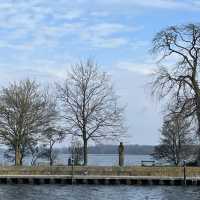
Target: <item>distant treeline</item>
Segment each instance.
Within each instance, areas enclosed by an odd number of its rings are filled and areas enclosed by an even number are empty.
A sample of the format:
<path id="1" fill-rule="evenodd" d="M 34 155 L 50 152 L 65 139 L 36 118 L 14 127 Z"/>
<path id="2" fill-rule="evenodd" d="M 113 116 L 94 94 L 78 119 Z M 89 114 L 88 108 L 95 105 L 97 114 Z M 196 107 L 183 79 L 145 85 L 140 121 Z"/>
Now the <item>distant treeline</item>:
<path id="1" fill-rule="evenodd" d="M 154 147 L 155 146 L 147 145 L 125 145 L 125 154 L 143 155 L 149 155 L 153 153 Z M 94 146 L 89 146 L 88 149 L 88 153 L 91 154 L 118 154 L 118 146 L 116 145 L 98 145 Z M 60 152 L 65 153 L 69 153 L 69 149 L 65 148 L 61 148 L 63 149 L 59 149 Z"/>

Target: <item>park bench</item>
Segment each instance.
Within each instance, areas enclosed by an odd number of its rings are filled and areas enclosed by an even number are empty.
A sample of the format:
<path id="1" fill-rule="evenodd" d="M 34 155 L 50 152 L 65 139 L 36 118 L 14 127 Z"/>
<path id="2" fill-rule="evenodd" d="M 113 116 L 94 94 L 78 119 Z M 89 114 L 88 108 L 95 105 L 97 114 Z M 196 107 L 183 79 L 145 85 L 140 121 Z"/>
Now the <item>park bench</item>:
<path id="1" fill-rule="evenodd" d="M 153 160 L 142 160 L 141 162 L 141 166 L 155 166 L 155 161 Z"/>

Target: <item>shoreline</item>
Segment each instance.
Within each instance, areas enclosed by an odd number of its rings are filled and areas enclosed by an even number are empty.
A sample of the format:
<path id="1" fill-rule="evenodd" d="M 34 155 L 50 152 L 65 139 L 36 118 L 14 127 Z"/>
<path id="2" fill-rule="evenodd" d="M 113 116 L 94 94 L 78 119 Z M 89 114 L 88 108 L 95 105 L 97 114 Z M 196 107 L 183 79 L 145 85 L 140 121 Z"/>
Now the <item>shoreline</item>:
<path id="1" fill-rule="evenodd" d="M 115 176 L 152 176 L 177 177 L 181 177 L 183 174 L 184 168 L 180 166 L 181 167 L 171 166 L 126 166 L 122 167 L 116 166 L 74 166 L 73 169 L 73 174 L 76 175 L 88 175 Z M 49 166 L 47 165 L 42 165 L 38 166 L 0 166 L 0 176 L 3 175 L 71 175 L 72 173 L 72 166 L 60 165 Z M 186 172 L 187 176 L 192 177 L 196 177 L 200 176 L 200 167 L 186 167 Z"/>
<path id="2" fill-rule="evenodd" d="M 185 179 L 182 177 L 167 177 L 145 176 L 106 176 L 98 175 L 100 176 L 86 175 L 33 175 L 1 175 L 0 178 L 0 184 L 27 184 L 38 185 L 49 184 L 72 185 L 124 185 L 128 185 L 141 186 L 146 185 L 173 186 L 177 186 L 190 185 L 199 186 L 200 184 L 200 177 L 188 177 Z"/>
<path id="3" fill-rule="evenodd" d="M 183 167 L 168 167 L 170 166 L 162 167 L 144 167 L 132 166 L 122 167 L 114 166 L 110 167 L 106 166 L 74 166 L 73 171 L 72 170 L 72 166 L 31 166 L 0 166 L 0 184 L 87 184 L 91 185 L 95 184 L 100 185 L 200 185 L 200 167 L 186 167 L 186 177 L 184 180 L 184 172 Z"/>

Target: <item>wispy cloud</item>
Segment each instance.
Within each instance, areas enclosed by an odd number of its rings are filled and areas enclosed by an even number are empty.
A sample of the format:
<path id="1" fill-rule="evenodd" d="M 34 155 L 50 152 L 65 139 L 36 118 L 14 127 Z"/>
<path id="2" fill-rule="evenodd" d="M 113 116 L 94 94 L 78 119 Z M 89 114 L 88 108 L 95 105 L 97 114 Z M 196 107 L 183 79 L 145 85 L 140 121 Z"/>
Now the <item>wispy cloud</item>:
<path id="1" fill-rule="evenodd" d="M 143 27 L 139 27 L 131 28 L 130 27 L 123 24 L 117 23 L 100 23 L 98 24 L 91 25 L 89 26 L 85 26 L 85 28 L 84 30 L 80 32 L 80 35 L 81 39 L 87 42 L 89 42 L 90 45 L 94 47 L 112 48 L 116 48 L 125 45 L 127 45 L 129 42 L 128 38 L 126 38 L 118 35 L 128 32 L 131 32 L 140 30 Z"/>
<path id="2" fill-rule="evenodd" d="M 0 84 L 6 84 L 10 82 L 10 81 L 14 81 L 28 78 L 36 80 L 41 83 L 50 83 L 59 82 L 65 80 L 68 68 L 69 68 L 70 64 L 70 63 L 65 62 L 61 62 L 53 60 L 35 60 L 30 63 L 24 64 L 19 67 L 8 64 L 1 64 L 0 67 L 0 80 L 1 80 Z"/>
<path id="3" fill-rule="evenodd" d="M 4 30 L 1 34 L 0 46 L 3 47 L 7 46 L 9 48 L 29 49 L 41 46 L 55 46 L 62 42 L 63 37 L 70 35 L 72 41 L 75 34 L 78 37 L 80 42 L 86 42 L 93 47 L 104 48 L 115 48 L 127 43 L 127 39 L 123 36 L 112 36 L 115 34 L 122 34 L 128 31 L 128 27 L 126 25 L 118 23 L 102 23 L 95 20 L 91 24 L 89 16 L 101 15 L 99 12 L 93 12 L 88 15 L 84 9 L 87 8 L 72 8 L 66 4 L 66 1 L 58 0 L 56 5 L 45 0 L 41 1 L 22 1 L 18 4 L 9 2 L 0 4 L 0 28 Z"/>
<path id="4" fill-rule="evenodd" d="M 144 75 L 149 75 L 153 73 L 156 67 L 156 63 L 153 63 L 153 61 L 137 62 L 132 61 L 132 62 L 125 61 L 121 61 L 121 62 L 116 63 L 114 66 L 119 69 L 127 70 L 134 73 L 138 73 Z"/>
<path id="5" fill-rule="evenodd" d="M 111 1 L 102 0 L 101 1 L 96 0 L 95 2 L 99 4 L 100 5 L 104 5 L 111 6 L 111 8 L 116 8 L 120 9 L 120 7 L 127 8 L 128 10 L 130 9 L 134 9 L 135 7 L 144 8 L 163 9 L 171 9 L 182 10 L 180 9 L 189 10 L 196 10 L 200 9 L 200 6 L 197 0 L 151 0 L 153 1 L 147 0 L 139 0 L 141 1 L 135 0 L 122 0 L 124 1 L 118 0 L 109 0 Z"/>
<path id="6" fill-rule="evenodd" d="M 20 0 L 16 2 L 9 0 L 6 1 L 2 1 L 0 5 L 0 33 L 1 37 L 0 42 L 0 47 L 5 47 L 23 50 L 29 50 L 41 46 L 52 47 L 61 44 L 64 37 L 70 35 L 70 40 L 74 40 L 77 42 L 77 36 L 80 43 L 86 43 L 93 48 L 117 48 L 131 43 L 126 35 L 127 32 L 132 32 L 142 28 L 140 26 L 136 26 L 136 28 L 130 28 L 133 24 L 129 25 L 124 23 L 108 21 L 110 16 L 115 14 L 114 9 L 132 10 L 131 12 L 139 8 L 166 9 L 179 9 L 196 10 L 200 9 L 200 5 L 198 1 L 190 0 L 186 1 L 174 0 L 156 0 L 152 1 L 146 0 L 109 0 L 111 1 L 103 0 L 99 1 L 95 0 L 92 2 L 93 7 L 92 11 L 89 6 L 89 1 L 85 0 L 78 0 L 71 2 L 64 0 L 51 1 L 47 0 L 38 0 L 30 1 Z M 105 22 L 99 21 L 98 17 L 103 17 Z"/>

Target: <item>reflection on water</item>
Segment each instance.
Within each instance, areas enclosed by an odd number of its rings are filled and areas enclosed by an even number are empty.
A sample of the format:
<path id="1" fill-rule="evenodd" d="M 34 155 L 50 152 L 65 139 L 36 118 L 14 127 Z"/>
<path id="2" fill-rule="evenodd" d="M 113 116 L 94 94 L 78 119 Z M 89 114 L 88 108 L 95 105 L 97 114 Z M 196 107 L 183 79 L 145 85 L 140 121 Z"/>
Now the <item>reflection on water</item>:
<path id="1" fill-rule="evenodd" d="M 3 200 L 49 200 L 116 200 L 114 199 L 121 200 L 180 200 L 178 199 L 185 200 L 200 200 L 200 188 L 192 186 L 193 187 L 170 186 L 166 187 L 166 186 L 109 186 L 74 186 L 65 185 L 67 186 L 53 185 L 38 185 L 40 186 L 32 185 L 0 185 L 0 199 Z"/>

